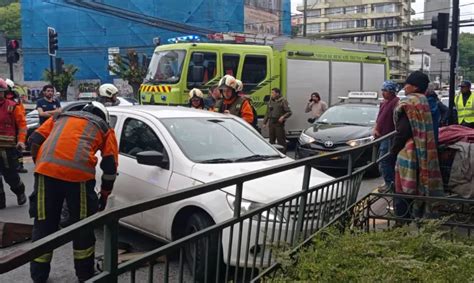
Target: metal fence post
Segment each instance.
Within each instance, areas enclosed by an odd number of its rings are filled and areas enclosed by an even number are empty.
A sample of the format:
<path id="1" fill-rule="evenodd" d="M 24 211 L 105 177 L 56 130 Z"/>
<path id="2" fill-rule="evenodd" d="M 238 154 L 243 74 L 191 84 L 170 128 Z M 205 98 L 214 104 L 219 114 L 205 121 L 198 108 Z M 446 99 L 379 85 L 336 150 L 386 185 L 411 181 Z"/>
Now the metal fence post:
<path id="1" fill-rule="evenodd" d="M 119 228 L 117 219 L 113 219 L 113 221 L 104 225 L 104 258 L 103 271 L 109 274 L 106 282 L 117 282 L 118 274 L 117 275 L 118 255 L 118 228 Z"/>
<path id="2" fill-rule="evenodd" d="M 305 212 L 307 203 L 307 193 L 302 195 L 298 210 L 298 215 L 296 229 L 295 233 L 296 233 L 295 238 L 297 242 L 299 237 L 302 230 L 305 216 Z M 303 180 L 302 186 L 302 190 L 306 192 L 309 190 L 310 179 L 311 173 L 311 165 L 305 165 Z M 291 203 L 290 206 L 291 208 Z"/>
<path id="3" fill-rule="evenodd" d="M 243 188 L 243 184 L 244 183 L 240 182 L 236 185 L 236 193 L 234 203 L 234 217 L 240 217 L 241 211 L 242 196 Z"/>
<path id="4" fill-rule="evenodd" d="M 352 174 L 353 170 L 353 160 L 352 153 L 351 151 L 348 155 L 348 169 L 347 173 L 349 177 Z"/>

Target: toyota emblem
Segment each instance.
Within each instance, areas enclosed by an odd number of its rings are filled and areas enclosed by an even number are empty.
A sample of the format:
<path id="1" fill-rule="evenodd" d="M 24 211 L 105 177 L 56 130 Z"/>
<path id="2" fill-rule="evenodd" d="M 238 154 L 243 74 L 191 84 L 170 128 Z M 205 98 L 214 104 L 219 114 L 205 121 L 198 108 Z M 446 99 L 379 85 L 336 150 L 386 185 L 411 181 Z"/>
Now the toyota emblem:
<path id="1" fill-rule="evenodd" d="M 331 141 L 325 141 L 324 144 L 325 147 L 329 148 L 334 146 L 334 143 Z"/>

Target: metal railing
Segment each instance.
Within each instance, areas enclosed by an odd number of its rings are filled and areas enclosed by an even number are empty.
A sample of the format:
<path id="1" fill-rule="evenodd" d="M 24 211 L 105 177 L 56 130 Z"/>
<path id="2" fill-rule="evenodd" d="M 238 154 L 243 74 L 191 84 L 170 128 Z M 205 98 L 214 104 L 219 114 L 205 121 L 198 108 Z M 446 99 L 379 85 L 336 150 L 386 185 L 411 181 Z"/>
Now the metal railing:
<path id="1" fill-rule="evenodd" d="M 275 253 L 283 246 L 296 246 L 341 214 L 356 201 L 363 175 L 367 169 L 373 166 L 384 157 L 377 157 L 379 143 L 393 136 L 390 134 L 380 139 L 355 148 L 299 160 L 193 187 L 170 193 L 148 200 L 139 201 L 125 207 L 115 208 L 99 213 L 37 241 L 0 259 L 0 275 L 25 264 L 38 257 L 73 240 L 81 229 L 89 229 L 104 226 L 104 254 L 103 271 L 92 278 L 89 282 L 114 282 L 127 280 L 131 282 L 140 281 L 154 282 L 185 281 L 207 282 L 212 281 L 219 282 L 232 280 L 237 281 L 249 281 L 266 268 L 275 264 Z M 182 237 L 127 262 L 118 265 L 118 252 L 119 220 L 125 217 L 218 190 L 230 186 L 236 187 L 233 217 L 215 224 L 210 223 L 207 228 L 181 235 Z M 241 209 L 243 201 L 244 182 L 304 166 L 302 189 L 285 197 L 243 213 Z M 310 186 L 311 171 L 315 162 L 338 157 L 347 159 L 347 174 L 316 186 Z M 371 150 L 372 160 L 364 166 L 355 169 L 354 156 L 359 156 L 361 150 Z M 160 257 L 165 262 L 156 262 Z"/>
<path id="2" fill-rule="evenodd" d="M 291 258 L 296 259 L 294 256 L 305 247 L 311 246 L 314 238 L 325 228 L 332 226 L 342 233 L 348 230 L 353 231 L 378 232 L 414 223 L 414 229 L 419 229 L 425 220 L 434 219 L 438 220 L 439 228 L 444 230 L 448 239 L 461 235 L 469 238 L 473 238 L 474 224 L 474 200 L 461 198 L 459 196 L 445 197 L 433 197 L 401 194 L 385 193 L 371 193 L 349 207 L 337 217 L 333 219 L 324 227 L 316 232 L 294 247 L 288 252 Z M 280 262 L 275 262 L 251 281 L 258 282 L 263 279 L 271 279 L 278 275 L 278 271 L 284 274 Z M 397 214 L 393 208 L 395 199 L 405 205 L 406 209 L 402 215 Z M 422 205 L 425 212 L 424 218 L 415 216 L 418 205 Z"/>

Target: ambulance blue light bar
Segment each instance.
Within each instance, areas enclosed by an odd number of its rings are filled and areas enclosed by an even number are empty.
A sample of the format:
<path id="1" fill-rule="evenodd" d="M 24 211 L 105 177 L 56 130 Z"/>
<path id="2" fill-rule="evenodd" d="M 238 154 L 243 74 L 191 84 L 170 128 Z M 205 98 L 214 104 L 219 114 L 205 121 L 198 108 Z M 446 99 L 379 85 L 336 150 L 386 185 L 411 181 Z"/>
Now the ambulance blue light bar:
<path id="1" fill-rule="evenodd" d="M 195 35 L 186 35 L 188 36 L 183 36 L 171 38 L 167 39 L 167 42 L 170 43 L 188 42 L 194 42 L 201 41 L 201 39 L 199 36 Z"/>

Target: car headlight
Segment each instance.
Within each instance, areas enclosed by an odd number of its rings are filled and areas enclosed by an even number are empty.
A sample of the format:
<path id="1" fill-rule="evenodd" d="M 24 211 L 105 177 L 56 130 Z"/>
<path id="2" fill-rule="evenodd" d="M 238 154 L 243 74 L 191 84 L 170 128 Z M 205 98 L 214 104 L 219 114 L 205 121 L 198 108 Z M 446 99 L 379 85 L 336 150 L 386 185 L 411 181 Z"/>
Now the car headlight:
<path id="1" fill-rule="evenodd" d="M 275 208 L 271 208 L 269 214 L 268 212 L 268 215 L 266 211 L 261 213 L 261 221 L 266 221 L 267 219 L 267 214 L 268 216 L 268 220 L 271 221 L 275 221 L 273 220 L 285 222 L 285 219 L 281 214 L 279 210 Z M 250 201 L 248 200 L 242 199 L 241 204 L 241 213 L 244 214 L 261 207 L 265 205 L 260 203 Z M 227 200 L 228 204 L 232 211 L 234 211 L 235 205 L 235 196 L 231 195 L 232 194 L 227 194 Z M 257 215 L 252 219 L 256 220 L 259 219 Z"/>
<path id="2" fill-rule="evenodd" d="M 373 135 L 368 137 L 359 139 L 349 140 L 346 144 L 352 147 L 354 147 L 362 145 L 373 141 L 374 139 Z"/>
<path id="3" fill-rule="evenodd" d="M 304 133 L 301 133 L 299 139 L 299 143 L 302 145 L 304 145 L 312 143 L 316 141 L 315 138 L 312 137 Z"/>

